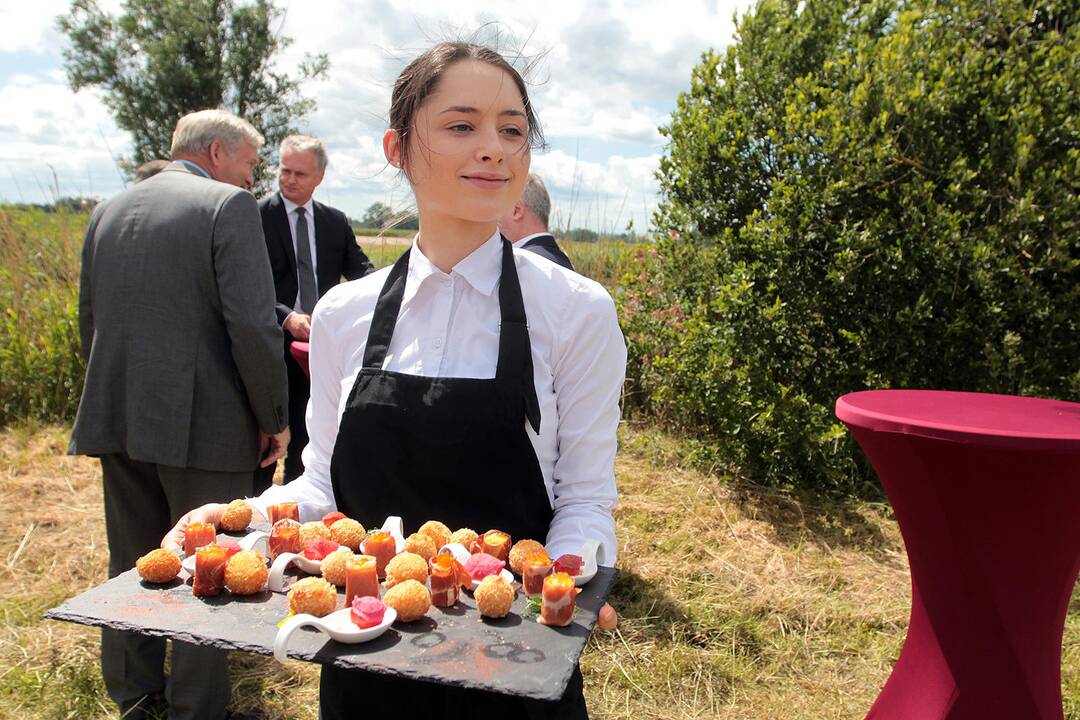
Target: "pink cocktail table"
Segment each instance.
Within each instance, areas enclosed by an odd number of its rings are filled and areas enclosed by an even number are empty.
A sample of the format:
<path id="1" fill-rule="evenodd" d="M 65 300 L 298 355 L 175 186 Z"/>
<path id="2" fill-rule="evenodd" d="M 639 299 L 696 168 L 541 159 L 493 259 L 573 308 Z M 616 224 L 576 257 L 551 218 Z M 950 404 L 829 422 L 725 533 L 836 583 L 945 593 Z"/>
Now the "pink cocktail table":
<path id="1" fill-rule="evenodd" d="M 891 501 L 906 547 L 912 576 L 912 606 L 908 634 L 894 670 L 867 716 L 876 720 L 1063 719 L 1060 673 L 1062 635 L 1070 597 L 1080 566 L 1080 404 L 1042 399 L 945 391 L 883 390 L 847 394 L 836 402 L 836 416 L 845 423 L 873 465 Z"/>

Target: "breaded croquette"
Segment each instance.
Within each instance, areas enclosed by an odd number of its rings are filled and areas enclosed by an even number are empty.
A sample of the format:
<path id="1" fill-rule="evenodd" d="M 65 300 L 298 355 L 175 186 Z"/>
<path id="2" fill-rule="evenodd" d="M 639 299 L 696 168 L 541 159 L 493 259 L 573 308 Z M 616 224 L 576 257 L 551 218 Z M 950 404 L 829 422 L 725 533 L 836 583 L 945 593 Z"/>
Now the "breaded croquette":
<path id="1" fill-rule="evenodd" d="M 323 577 L 329 582 L 338 587 L 345 587 L 346 583 L 346 561 L 355 559 L 357 556 L 347 548 L 342 547 L 337 550 L 326 555 L 321 562 L 321 572 Z"/>
<path id="2" fill-rule="evenodd" d="M 540 543 L 534 540 L 528 539 L 523 539 L 515 543 L 511 549 L 509 555 L 509 564 L 512 571 L 519 576 L 522 574 L 522 567 L 525 560 L 532 553 L 545 551 L 545 547 Z"/>
<path id="3" fill-rule="evenodd" d="M 413 579 L 409 579 L 396 585 L 385 592 L 383 599 L 385 605 L 394 609 L 397 614 L 397 620 L 403 622 L 411 622 L 419 619 L 425 615 L 431 604 L 429 590 L 421 583 Z"/>
<path id="4" fill-rule="evenodd" d="M 252 517 L 252 508 L 243 499 L 236 499 L 229 503 L 222 514 L 220 522 L 220 529 L 227 532 L 239 532 L 245 530 L 250 524 Z"/>
<path id="5" fill-rule="evenodd" d="M 365 530 L 361 523 L 351 518 L 343 518 L 336 521 L 331 525 L 330 530 L 331 539 L 339 544 L 347 547 L 354 551 L 358 551 L 362 542 L 365 538 Z"/>
<path id="6" fill-rule="evenodd" d="M 477 540 L 479 534 L 470 528 L 462 528 L 455 531 L 450 537 L 449 543 L 459 543 L 471 551 L 472 544 Z"/>
<path id="7" fill-rule="evenodd" d="M 136 567 L 139 574 L 146 582 L 158 584 L 166 583 L 176 578 L 181 568 L 181 560 L 172 552 L 162 548 L 157 548 L 137 559 Z"/>
<path id="8" fill-rule="evenodd" d="M 426 583 L 428 575 L 428 563 L 423 557 L 411 552 L 402 552 L 390 560 L 386 567 L 386 579 L 383 586 L 390 588 L 407 580 L 411 579 L 421 583 Z"/>
<path id="9" fill-rule="evenodd" d="M 227 562 L 225 570 L 225 587 L 231 592 L 238 595 L 251 595 L 262 591 L 265 587 L 269 573 L 265 560 L 256 550 L 236 552 Z"/>
<path id="10" fill-rule="evenodd" d="M 508 614 L 512 606 L 515 595 L 515 590 L 506 580 L 499 575 L 490 575 L 482 580 L 474 592 L 474 598 L 481 615 L 492 618 L 502 618 Z"/>
<path id="11" fill-rule="evenodd" d="M 320 539 L 325 540 L 331 540 L 331 532 L 329 528 L 320 521 L 310 521 L 302 524 L 300 528 L 300 535 L 302 547 L 310 540 Z"/>
<path id="12" fill-rule="evenodd" d="M 438 550 L 433 539 L 428 535 L 417 532 L 411 535 L 405 540 L 404 551 L 414 553 L 427 560 L 429 560 L 434 557 Z"/>
<path id="13" fill-rule="evenodd" d="M 322 578 L 314 577 L 308 577 L 298 581 L 291 586 L 288 592 L 289 609 L 295 614 L 307 613 L 316 617 L 324 617 L 335 610 L 337 601 L 337 594 L 334 586 Z"/>
<path id="14" fill-rule="evenodd" d="M 445 524 L 439 521 L 431 520 L 424 523 L 417 531 L 421 534 L 428 535 L 434 542 L 437 549 L 442 547 L 449 542 L 451 532 Z"/>

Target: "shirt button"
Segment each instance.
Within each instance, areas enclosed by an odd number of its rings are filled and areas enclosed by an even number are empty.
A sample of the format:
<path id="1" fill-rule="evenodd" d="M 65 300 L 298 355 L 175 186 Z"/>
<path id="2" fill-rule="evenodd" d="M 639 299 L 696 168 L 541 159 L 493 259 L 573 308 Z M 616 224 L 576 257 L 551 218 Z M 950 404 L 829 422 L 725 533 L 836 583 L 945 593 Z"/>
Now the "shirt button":
<path id="1" fill-rule="evenodd" d="M 437 348 L 441 348 L 442 344 L 442 338 L 435 338 L 433 342 L 434 347 Z"/>

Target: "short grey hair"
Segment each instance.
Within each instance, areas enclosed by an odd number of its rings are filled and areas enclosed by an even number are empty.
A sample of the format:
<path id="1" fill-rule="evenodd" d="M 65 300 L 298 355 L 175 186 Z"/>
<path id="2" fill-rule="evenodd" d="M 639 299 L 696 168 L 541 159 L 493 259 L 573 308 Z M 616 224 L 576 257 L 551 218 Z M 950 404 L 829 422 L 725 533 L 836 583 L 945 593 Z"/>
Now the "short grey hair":
<path id="1" fill-rule="evenodd" d="M 180 118 L 173 133 L 170 154 L 174 159 L 179 155 L 204 153 L 213 142 L 220 142 L 232 154 L 244 143 L 250 143 L 257 149 L 263 145 L 265 139 L 250 123 L 231 113 L 217 109 L 208 109 L 187 114 Z"/>
<path id="2" fill-rule="evenodd" d="M 324 172 L 328 164 L 328 156 L 323 142 L 318 138 L 311 136 L 297 134 L 287 136 L 281 141 L 280 148 L 281 155 L 287 150 L 294 152 L 302 152 L 309 151 L 313 152 L 316 158 L 319 171 Z"/>
<path id="3" fill-rule="evenodd" d="M 542 180 L 537 174 L 529 173 L 522 196 L 522 202 L 547 228 L 549 220 L 551 205 L 550 197 Z"/>

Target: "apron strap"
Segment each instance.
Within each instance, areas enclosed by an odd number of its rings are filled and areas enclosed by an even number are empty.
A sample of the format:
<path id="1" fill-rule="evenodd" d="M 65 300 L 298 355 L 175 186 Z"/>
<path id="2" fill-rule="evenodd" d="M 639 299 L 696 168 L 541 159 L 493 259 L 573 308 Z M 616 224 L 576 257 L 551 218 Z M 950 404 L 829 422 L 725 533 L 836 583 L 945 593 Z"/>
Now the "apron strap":
<path id="1" fill-rule="evenodd" d="M 381 370 L 393 334 L 403 298 L 411 249 L 410 246 L 395 263 L 380 292 L 373 315 L 364 354 L 363 367 L 367 369 Z"/>
<path id="2" fill-rule="evenodd" d="M 501 317 L 499 358 L 496 373 L 497 378 L 521 389 L 525 414 L 535 433 L 539 434 L 541 418 L 535 387 L 529 332 L 519 281 L 513 257 L 512 244 L 502 236 L 503 250 L 499 294 Z"/>

